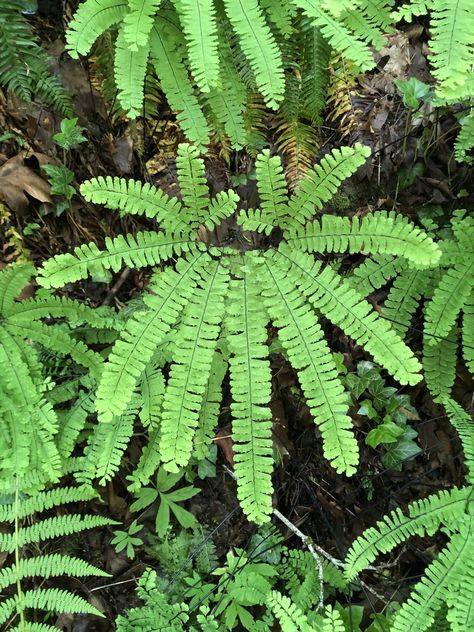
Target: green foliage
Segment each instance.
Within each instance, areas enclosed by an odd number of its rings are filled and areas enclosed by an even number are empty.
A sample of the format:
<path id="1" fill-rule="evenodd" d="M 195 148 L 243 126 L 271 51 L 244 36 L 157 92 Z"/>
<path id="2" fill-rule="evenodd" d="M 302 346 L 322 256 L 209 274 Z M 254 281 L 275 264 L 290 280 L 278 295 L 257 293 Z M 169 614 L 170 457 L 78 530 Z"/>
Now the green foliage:
<path id="1" fill-rule="evenodd" d="M 0 85 L 26 102 L 30 102 L 36 99 L 51 107 L 62 115 L 69 116 L 72 110 L 71 98 L 52 73 L 50 69 L 51 63 L 48 56 L 39 45 L 29 23 L 22 14 L 24 4 L 19 0 L 2 0 L 0 7 Z"/>
<path id="2" fill-rule="evenodd" d="M 354 8 L 340 10 L 332 3 L 320 8 L 315 2 L 268 0 L 182 0 L 164 4 L 154 0 L 130 0 L 119 3 L 114 0 L 86 0 L 78 8 L 67 33 L 67 47 L 72 57 L 88 54 L 97 38 L 112 28 L 117 30 L 114 58 L 114 76 L 120 103 L 131 118 L 143 114 L 145 76 L 151 59 L 162 89 L 188 140 L 201 149 L 210 143 L 211 126 L 229 139 L 234 149 L 254 143 L 254 129 L 247 130 L 246 119 L 252 97 L 258 91 L 266 107 L 276 110 L 288 99 L 300 94 L 298 108 L 281 107 L 280 146 L 286 148 L 295 178 L 302 176 L 314 155 L 317 141 L 309 123 L 316 123 L 323 106 L 330 46 L 364 71 L 375 66 L 370 45 L 380 48 L 384 45 L 383 33 L 389 30 L 389 1 L 364 2 Z M 297 66 L 300 70 L 301 82 L 296 91 L 291 90 L 293 71 Z M 300 34 L 301 19 L 306 23 Z"/>
<path id="3" fill-rule="evenodd" d="M 30 265 L 15 264 L 7 267 L 0 272 L 0 361 L 3 368 L 0 377 L 0 410 L 2 445 L 0 457 L 0 489 L 14 475 L 20 479 L 25 476 L 31 488 L 49 480 L 56 481 L 61 474 L 62 454 L 57 441 L 64 437 L 64 429 L 49 397 L 55 385 L 48 373 L 39 349 L 47 350 L 62 357 L 70 356 L 84 376 L 86 371 L 97 379 L 102 369 L 102 357 L 73 335 L 74 327 L 85 323 L 93 327 L 113 329 L 119 327 L 114 313 L 106 307 L 96 310 L 73 300 L 53 296 L 47 292 L 32 298 L 16 302 L 15 298 L 19 295 L 34 272 Z M 45 324 L 42 319 L 64 319 L 68 321 L 55 324 Z"/>
<path id="4" fill-rule="evenodd" d="M 127 556 L 132 559 L 135 557 L 135 552 L 134 547 L 143 545 L 142 539 L 135 536 L 144 528 L 134 520 L 129 526 L 126 531 L 120 530 L 114 530 L 114 538 L 110 541 L 114 546 L 117 554 L 126 549 Z"/>
<path id="5" fill-rule="evenodd" d="M 16 480 L 12 478 L 10 494 L 2 497 L 0 508 L 0 523 L 2 523 L 2 533 L 0 537 L 0 551 L 9 554 L 14 554 L 14 561 L 3 566 L 0 572 L 0 588 L 5 597 L 0 607 L 0 624 L 20 622 L 17 629 L 21 632 L 36 629 L 40 632 L 48 632 L 54 628 L 26 622 L 26 609 L 44 610 L 57 613 L 86 613 L 103 616 L 99 611 L 83 598 L 64 589 L 52 588 L 25 587 L 33 578 L 46 579 L 64 576 L 79 578 L 89 576 L 105 577 L 109 575 L 78 557 L 56 553 L 43 553 L 31 556 L 38 544 L 44 549 L 46 540 L 78 534 L 85 530 L 112 524 L 111 520 L 95 515 L 64 514 L 49 518 L 39 518 L 37 514 L 59 506 L 93 499 L 96 495 L 93 489 L 85 487 L 62 487 L 41 492 L 29 496 L 19 488 Z M 33 522 L 32 526 L 24 526 L 22 521 Z M 3 531 L 7 524 L 12 531 Z M 16 591 L 11 595 L 13 586 Z"/>
<path id="6" fill-rule="evenodd" d="M 244 237 L 237 239 L 237 249 L 219 245 L 208 247 L 195 235 L 200 226 L 214 227 L 219 220 L 229 216 L 236 210 L 237 196 L 231 191 L 210 200 L 202 162 L 195 148 L 183 144 L 179 149 L 177 164 L 182 203 L 155 190 L 119 180 L 99 179 L 84 184 L 81 189 L 86 198 L 123 211 L 143 212 L 149 197 L 158 201 L 150 216 L 163 217 L 166 228 L 107 240 L 103 251 L 93 243 L 45 262 L 38 279 L 44 287 L 55 287 L 112 269 L 117 272 L 123 264 L 136 268 L 159 265 L 173 257 L 177 263 L 154 271 L 142 305 L 130 315 L 101 373 L 96 402 L 99 423 L 89 439 L 86 451 L 87 476 L 109 480 L 117 468 L 133 429 L 133 416 L 142 395 L 133 393 L 146 375 L 152 376 L 170 362 L 166 385 L 158 377 L 156 396 L 147 391 L 147 401 L 156 398 L 152 422 L 148 422 L 148 442 L 133 477 L 133 487 L 146 484 L 160 463 L 167 472 L 176 473 L 188 463 L 197 445 L 210 441 L 226 366 L 230 371 L 235 462 L 239 499 L 248 518 L 262 523 L 271 513 L 271 476 L 273 467 L 270 411 L 271 377 L 267 345 L 269 321 L 275 325 L 291 364 L 298 370 L 303 392 L 322 435 L 324 452 L 338 472 L 355 473 L 358 452 L 343 386 L 316 314 L 322 314 L 360 344 L 402 384 L 418 383 L 420 364 L 387 321 L 382 319 L 348 282 L 312 254 L 355 251 L 363 247 L 368 252 L 401 258 L 413 270 L 436 264 L 441 254 L 429 236 L 397 215 L 380 212 L 352 222 L 333 216 L 307 222 L 337 191 L 339 185 L 363 163 L 369 152 L 364 146 L 334 150 L 310 171 L 290 198 L 279 160 L 264 152 L 257 161 L 257 180 L 261 206 L 258 212 L 258 223 L 282 228 L 283 240 L 277 249 L 250 250 Z M 237 218 L 244 229 L 256 226 L 249 212 Z M 179 230 L 168 229 L 170 208 L 179 219 Z M 201 416 L 210 394 L 213 412 L 209 421 Z M 147 388 L 155 388 L 147 377 Z"/>
<path id="7" fill-rule="evenodd" d="M 62 119 L 60 125 L 61 131 L 53 135 L 53 138 L 60 147 L 66 151 L 70 151 L 74 147 L 88 140 L 83 136 L 84 128 L 77 125 L 78 117 L 67 119 Z"/>

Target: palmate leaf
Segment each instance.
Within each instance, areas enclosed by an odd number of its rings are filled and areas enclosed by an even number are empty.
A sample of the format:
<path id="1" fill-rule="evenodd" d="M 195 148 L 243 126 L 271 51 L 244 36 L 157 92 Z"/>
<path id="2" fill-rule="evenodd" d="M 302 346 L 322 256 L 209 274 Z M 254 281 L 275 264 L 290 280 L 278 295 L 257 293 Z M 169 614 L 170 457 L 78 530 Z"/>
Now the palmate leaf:
<path id="1" fill-rule="evenodd" d="M 229 276 L 225 266 L 218 262 L 213 262 L 206 271 L 202 270 L 199 286 L 185 309 L 176 342 L 179 354 L 172 366 L 163 401 L 160 450 L 165 469 L 171 472 L 178 472 L 180 466 L 184 466 L 188 463 L 192 450 L 194 433 L 198 424 L 200 411 L 206 387 L 210 377 L 216 341 L 219 335 L 223 312 L 224 302 Z"/>
<path id="2" fill-rule="evenodd" d="M 268 405 L 271 395 L 271 374 L 264 344 L 267 338 L 266 328 L 268 317 L 262 309 L 255 269 L 249 271 L 246 264 L 234 271 L 236 279 L 231 281 L 226 320 L 229 334 L 230 363 L 230 377 L 233 400 L 231 407 L 233 422 L 232 428 L 235 472 L 238 479 L 238 498 L 248 518 L 258 523 L 268 521 L 271 510 L 271 497 L 272 489 L 271 474 L 273 467 L 271 431 L 271 415 Z"/>
<path id="3" fill-rule="evenodd" d="M 266 307 L 273 322 L 278 328 L 280 341 L 286 350 L 291 364 L 298 372 L 299 380 L 308 404 L 322 435 L 325 455 L 337 471 L 350 475 L 354 473 L 358 460 L 358 446 L 352 431 L 352 420 L 347 414 L 347 398 L 322 330 L 317 321 L 314 312 L 298 291 L 301 276 L 295 275 L 290 262 L 275 265 L 278 255 L 273 253 L 265 259 L 263 283 Z"/>
<path id="4" fill-rule="evenodd" d="M 136 311 L 127 322 L 106 363 L 97 393 L 97 408 L 100 420 L 111 421 L 114 415 L 121 415 L 126 409 L 135 387 L 149 360 L 190 299 L 200 277 L 199 271 L 209 264 L 210 259 L 204 252 L 185 259 L 180 259 L 175 270 L 168 268 L 157 276 L 151 287 L 153 293 L 145 297 L 146 311 Z"/>
<path id="5" fill-rule="evenodd" d="M 410 350 L 393 330 L 388 322 L 381 319 L 366 300 L 345 283 L 343 279 L 327 266 L 321 272 L 321 264 L 310 257 L 287 246 L 281 246 L 275 261 L 281 256 L 285 260 L 291 262 L 293 273 L 300 278 L 301 290 L 314 307 L 319 310 L 330 320 L 363 346 L 382 365 L 403 384 L 415 384 L 419 382 L 421 365 Z M 283 269 L 287 268 L 287 263 L 283 263 Z"/>

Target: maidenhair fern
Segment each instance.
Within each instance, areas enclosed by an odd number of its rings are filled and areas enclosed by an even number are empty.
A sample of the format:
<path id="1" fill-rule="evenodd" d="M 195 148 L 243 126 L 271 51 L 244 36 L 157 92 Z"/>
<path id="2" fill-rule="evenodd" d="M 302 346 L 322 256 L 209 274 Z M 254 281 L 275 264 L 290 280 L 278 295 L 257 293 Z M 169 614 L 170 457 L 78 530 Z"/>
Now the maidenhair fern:
<path id="1" fill-rule="evenodd" d="M 141 115 L 143 108 L 143 89 L 148 59 L 152 61 L 163 92 L 188 139 L 201 149 L 210 142 L 210 128 L 202 110 L 201 104 L 218 131 L 222 128 L 235 149 L 251 142 L 245 131 L 244 112 L 249 95 L 257 89 L 268 108 L 278 109 L 288 91 L 288 80 L 292 70 L 285 79 L 285 68 L 300 66 L 302 95 L 311 122 L 324 100 L 324 88 L 329 48 L 333 48 L 363 71 L 374 67 L 371 45 L 380 49 L 384 44 L 383 34 L 389 31 L 390 0 L 358 3 L 355 7 L 301 0 L 285 3 L 280 0 L 182 0 L 164 3 L 157 0 L 85 0 L 78 8 L 67 33 L 67 47 L 72 57 L 88 54 L 98 37 L 110 28 L 117 29 L 114 70 L 119 102 L 132 118 Z M 297 33 L 301 14 L 306 21 L 302 45 L 293 47 L 294 56 L 288 61 L 286 57 L 290 37 Z M 309 125 L 301 121 L 294 136 L 303 156 L 309 151 L 304 145 L 304 138 L 310 138 Z M 285 125 L 297 125 L 296 121 L 290 121 L 283 115 Z M 286 127 L 286 143 L 290 143 L 291 131 Z"/>
<path id="2" fill-rule="evenodd" d="M 9 621 L 20 632 L 35 630 L 42 632 L 53 632 L 58 629 L 52 625 L 26 622 L 27 610 L 33 609 L 56 613 L 84 613 L 104 616 L 88 600 L 63 588 L 28 586 L 34 578 L 46 579 L 63 577 L 85 577 L 90 576 L 107 577 L 106 573 L 80 558 L 69 555 L 43 552 L 39 555 L 32 555 L 34 548 L 40 545 L 44 549 L 48 540 L 74 535 L 86 530 L 113 524 L 112 520 L 96 515 L 64 514 L 38 519 L 38 515 L 54 508 L 72 503 L 89 501 L 97 495 L 91 487 L 60 487 L 28 496 L 17 484 L 17 479 L 10 478 L 11 485 L 0 506 L 0 522 L 2 529 L 0 536 L 0 552 L 6 555 L 6 562 L 0 571 L 0 590 L 4 598 L 0 606 L 0 626 L 4 626 Z"/>
<path id="3" fill-rule="evenodd" d="M 414 629 L 422 632 L 431 628 L 444 606 L 448 608 L 447 616 L 452 632 L 463 632 L 472 628 L 474 624 L 474 569 L 473 565 L 474 541 L 473 503 L 474 497 L 474 432 L 472 419 L 453 401 L 447 398 L 443 402 L 451 422 L 457 430 L 464 449 L 467 485 L 461 489 L 445 490 L 410 504 L 405 512 L 397 509 L 384 517 L 376 526 L 365 531 L 352 545 L 347 555 L 345 571 L 346 579 L 352 582 L 380 553 L 387 553 L 412 536 L 432 535 L 438 530 L 442 530 L 448 538 L 448 543 L 427 568 L 423 576 L 414 586 L 410 596 L 394 617 L 390 632 L 409 632 Z"/>
<path id="4" fill-rule="evenodd" d="M 0 4 L 0 85 L 20 98 L 27 102 L 37 99 L 50 106 L 63 116 L 72 116 L 72 102 L 70 96 L 52 73 L 50 68 L 51 62 L 47 55 L 38 44 L 29 23 L 22 14 L 24 3 L 20 0 L 3 0 Z"/>
<path id="5" fill-rule="evenodd" d="M 2 449 L 0 455 L 0 487 L 13 475 L 19 477 L 26 476 L 31 486 L 43 480 L 57 480 L 61 472 L 61 452 L 56 441 L 61 424 L 49 398 L 54 382 L 47 376 L 41 361 L 40 347 L 62 356 L 69 356 L 95 379 L 99 378 L 102 368 L 102 358 L 79 339 L 73 337 L 71 329 L 64 323 L 46 324 L 41 321 L 45 318 L 65 319 L 72 325 L 86 323 L 95 328 L 113 328 L 118 326 L 114 312 L 107 308 L 94 309 L 69 299 L 56 297 L 44 292 L 40 296 L 14 302 L 34 272 L 32 265 L 14 264 L 0 271 L 0 362 L 2 369 L 0 376 L 0 428 Z"/>
<path id="6" fill-rule="evenodd" d="M 43 287 L 56 287 L 111 269 L 116 272 L 125 264 L 136 269 L 161 264 L 173 258 L 177 263 L 154 271 L 141 307 L 130 315 L 105 364 L 99 382 L 96 401 L 99 423 L 89 441 L 86 456 L 88 474 L 108 481 L 117 469 L 132 430 L 132 418 L 146 387 L 159 389 L 152 396 L 148 390 L 142 410 L 149 410 L 151 396 L 156 403 L 149 427 L 149 443 L 133 476 L 133 487 L 146 484 L 160 462 L 171 473 L 186 465 L 203 441 L 210 441 L 223 376 L 229 366 L 235 461 L 239 499 L 248 517 L 258 522 L 267 521 L 271 512 L 272 472 L 273 467 L 270 411 L 271 387 L 267 326 L 272 321 L 293 367 L 297 370 L 305 397 L 322 434 L 324 453 L 339 473 L 354 474 L 358 461 L 358 449 L 347 407 L 347 399 L 318 317 L 322 314 L 365 348 L 384 368 L 403 384 L 416 384 L 420 379 L 420 364 L 387 320 L 382 319 L 353 287 L 315 254 L 363 251 L 402 259 L 411 270 L 437 264 L 441 253 L 429 236 L 395 213 L 376 212 L 361 220 L 327 216 L 312 219 L 345 180 L 364 162 L 370 151 L 362 146 L 334 150 L 309 172 L 291 197 L 288 191 L 279 159 L 265 152 L 257 158 L 257 179 L 261 205 L 256 213 L 242 212 L 236 218 L 243 230 L 220 243 L 202 229 L 222 222 L 221 234 L 229 229 L 225 218 L 234 214 L 238 199 L 233 191 L 223 192 L 210 201 L 204 174 L 204 164 L 193 147 L 181 144 L 177 162 L 181 203 L 150 187 L 117 179 L 95 179 L 82 184 L 83 196 L 124 212 L 145 213 L 163 224 L 165 228 L 107 240 L 104 250 L 92 243 L 46 261 L 38 278 Z M 258 232 L 263 225 L 265 233 L 278 226 L 284 235 L 278 248 L 269 248 L 265 237 Z M 202 419 L 202 408 L 213 404 L 211 421 Z M 149 378 L 167 364 L 166 380 Z M 176 228 L 171 227 L 170 212 L 176 217 Z"/>

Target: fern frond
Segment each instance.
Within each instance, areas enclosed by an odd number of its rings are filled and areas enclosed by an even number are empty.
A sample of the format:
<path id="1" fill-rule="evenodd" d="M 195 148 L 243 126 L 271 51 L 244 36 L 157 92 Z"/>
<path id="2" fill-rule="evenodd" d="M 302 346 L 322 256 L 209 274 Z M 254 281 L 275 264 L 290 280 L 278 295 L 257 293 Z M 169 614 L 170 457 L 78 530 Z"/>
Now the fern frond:
<path id="1" fill-rule="evenodd" d="M 413 502 L 408 507 L 406 516 L 399 508 L 386 515 L 375 527 L 368 529 L 352 543 L 346 558 L 345 573 L 347 580 L 351 581 L 363 570 L 381 553 L 387 553 L 410 536 L 418 535 L 433 534 L 441 524 L 449 524 L 452 529 L 456 526 L 465 514 L 467 504 L 471 501 L 472 489 L 468 488 L 444 490 L 425 499 Z"/>
<path id="2" fill-rule="evenodd" d="M 217 227 L 222 221 L 230 217 L 236 209 L 239 197 L 233 190 L 218 192 L 212 200 L 209 205 L 206 219 L 205 219 L 204 224 L 209 231 L 211 231 Z"/>
<path id="3" fill-rule="evenodd" d="M 468 152 L 471 152 L 474 147 L 474 111 L 472 111 L 460 120 L 460 130 L 457 136 L 454 146 L 455 157 L 458 162 L 472 163 L 473 157 L 468 155 Z"/>
<path id="4" fill-rule="evenodd" d="M 233 400 L 231 407 L 233 419 L 233 441 L 235 471 L 238 481 L 237 493 L 242 507 L 249 519 L 259 523 L 268 521 L 272 510 L 271 501 L 272 488 L 271 475 L 273 467 L 271 431 L 271 414 L 268 405 L 271 395 L 271 373 L 265 350 L 267 317 L 259 302 L 259 287 L 256 281 L 256 270 L 247 271 L 247 265 L 251 266 L 252 259 L 247 255 L 244 265 L 235 271 L 236 280 L 231 280 L 226 321 L 229 332 L 229 348 L 232 354 L 230 358 L 230 377 Z"/>
<path id="5" fill-rule="evenodd" d="M 137 52 L 142 48 L 148 47 L 148 40 L 154 21 L 154 16 L 162 0 L 128 0 L 129 12 L 124 16 L 123 23 L 123 31 L 124 44 L 128 47 L 130 51 Z"/>
<path id="6" fill-rule="evenodd" d="M 304 115 L 315 125 L 319 126 L 322 121 L 322 113 L 326 105 L 326 95 L 329 78 L 330 47 L 318 28 L 309 25 L 304 20 L 302 27 L 304 38 L 303 64 L 302 75 L 301 98 Z"/>
<path id="7" fill-rule="evenodd" d="M 202 252 L 194 256 L 180 260 L 176 267 L 176 271 L 170 268 L 163 271 L 152 285 L 153 294 L 149 294 L 144 298 L 148 310 L 135 312 L 127 322 L 108 359 L 97 392 L 97 409 L 101 420 L 110 422 L 114 415 L 121 415 L 125 410 L 137 383 L 147 363 L 152 357 L 155 350 L 176 320 L 190 299 L 200 277 L 199 272 L 209 263 L 210 258 Z"/>
<path id="8" fill-rule="evenodd" d="M 14 522 L 15 518 L 22 519 L 32 514 L 46 511 L 56 506 L 62 506 L 73 503 L 85 502 L 97 497 L 97 493 L 91 486 L 82 486 L 80 487 L 57 487 L 49 490 L 38 492 L 33 496 L 21 499 L 17 507 L 13 504 L 4 504 L 0 505 L 0 522 Z"/>
<path id="9" fill-rule="evenodd" d="M 370 149 L 357 143 L 353 148 L 345 147 L 333 150 L 320 161 L 301 181 L 296 191 L 290 200 L 289 206 L 290 217 L 283 226 L 288 229 L 294 229 L 298 223 L 304 224 L 305 220 L 313 218 L 315 206 L 319 211 L 323 208 L 323 204 L 331 199 L 338 189 L 342 182 L 355 172 L 365 161 L 370 154 Z"/>
<path id="10" fill-rule="evenodd" d="M 216 14 L 213 0 L 179 0 L 179 12 L 187 45 L 191 71 L 200 89 L 205 93 L 219 86 L 219 65 Z"/>
<path id="11" fill-rule="evenodd" d="M 321 264 L 310 257 L 286 246 L 279 248 L 279 255 L 292 263 L 292 273 L 301 279 L 301 289 L 315 308 L 319 310 L 331 321 L 345 331 L 347 335 L 356 340 L 401 383 L 416 384 L 421 378 L 419 371 L 421 367 L 418 361 L 402 340 L 384 320 L 373 311 L 369 303 L 358 294 L 340 277 L 327 266 L 320 272 Z"/>
<path id="12" fill-rule="evenodd" d="M 196 290 L 184 311 L 176 341 L 180 354 L 172 366 L 163 401 L 160 450 L 165 469 L 172 472 L 178 472 L 180 467 L 186 466 L 191 456 L 194 433 L 198 424 L 201 405 L 210 374 L 216 341 L 220 333 L 220 327 L 229 277 L 227 270 L 221 262 L 213 262 L 205 272 L 201 271 L 200 287 Z"/>
<path id="13" fill-rule="evenodd" d="M 186 143 L 183 143 L 178 146 L 178 153 L 176 159 L 178 182 L 183 202 L 187 209 L 185 213 L 185 220 L 191 225 L 205 223 L 206 217 L 206 210 L 209 204 L 209 191 L 205 174 L 205 169 L 204 160 L 200 157 L 200 153 L 197 148 Z"/>
<path id="14" fill-rule="evenodd" d="M 286 596 L 275 590 L 271 590 L 266 602 L 268 607 L 275 616 L 280 624 L 282 632 L 309 632 L 314 629 L 309 625 L 306 615 Z"/>
<path id="15" fill-rule="evenodd" d="M 256 169 L 258 187 L 258 191 L 260 199 L 261 219 L 263 223 L 275 225 L 279 224 L 286 211 L 289 198 L 288 187 L 285 178 L 280 158 L 276 156 L 271 157 L 269 150 L 264 150 L 257 158 L 255 165 Z"/>
<path id="16" fill-rule="evenodd" d="M 352 270 L 350 276 L 345 277 L 346 281 L 360 294 L 365 297 L 381 287 L 394 277 L 405 271 L 408 266 L 407 262 L 400 258 L 387 255 L 382 255 L 375 258 L 368 258 L 361 264 Z"/>
<path id="17" fill-rule="evenodd" d="M 90 391 L 80 391 L 77 399 L 71 407 L 65 411 L 61 411 L 59 415 L 59 427 L 56 439 L 56 443 L 59 454 L 63 461 L 71 456 L 80 433 L 84 429 L 88 415 L 94 411 L 94 405 L 93 396 Z"/>
<path id="18" fill-rule="evenodd" d="M 91 274 L 98 274 L 110 269 L 117 273 L 123 265 L 137 268 L 155 265 L 169 258 L 174 255 L 195 250 L 193 241 L 180 235 L 167 234 L 149 231 L 126 236 L 120 235 L 113 239 L 106 237 L 104 250 L 100 250 L 95 243 L 85 244 L 74 249 L 74 253 L 60 254 L 46 261 L 39 270 L 38 283 L 47 288 L 56 287 L 85 278 Z"/>
<path id="19" fill-rule="evenodd" d="M 463 355 L 467 366 L 470 372 L 474 375 L 474 293 L 473 291 L 465 304 L 463 309 L 464 313 L 463 315 L 462 334 Z"/>
<path id="20" fill-rule="evenodd" d="M 474 482 L 474 424 L 471 416 L 454 400 L 450 397 L 441 397 L 439 400 L 444 407 L 448 415 L 450 422 L 456 430 L 461 441 L 464 454 L 464 462 L 468 471 L 465 479 L 472 485 Z"/>
<path id="21" fill-rule="evenodd" d="M 80 55 L 84 55 L 88 53 L 96 39 L 105 31 L 115 24 L 121 22 L 125 16 L 128 10 L 128 4 L 127 0 L 86 0 L 79 7 L 68 27 L 66 34 L 66 47 L 71 57 L 78 59 Z"/>
<path id="22" fill-rule="evenodd" d="M 17 595 L 4 601 L 0 606 L 0 624 L 4 624 L 11 617 L 14 612 L 28 608 L 39 610 L 44 610 L 61 613 L 61 612 L 90 614 L 104 618 L 103 614 L 82 597 L 73 594 L 65 590 L 55 588 L 53 589 L 38 589 L 25 591 L 21 596 L 21 600 Z"/>
<path id="23" fill-rule="evenodd" d="M 34 267 L 28 264 L 13 264 L 0 271 L 0 313 L 4 315 L 14 304 L 15 300 L 23 289 L 28 281 L 34 275 Z"/>
<path id="24" fill-rule="evenodd" d="M 409 598 L 395 615 L 392 626 L 393 632 L 405 632 L 410 629 L 426 630 L 434 621 L 436 613 L 446 599 L 451 585 L 462 583 L 463 572 L 467 561 L 472 559 L 474 551 L 474 521 L 470 520 L 466 524 L 459 527 L 459 532 L 452 535 L 448 544 L 439 554 L 435 560 L 428 566 L 420 581 L 416 583 Z M 464 591 L 472 594 L 472 589 Z"/>
<path id="25" fill-rule="evenodd" d="M 141 408 L 139 413 L 140 419 L 144 427 L 152 430 L 158 427 L 161 417 L 162 405 L 165 388 L 165 383 L 163 374 L 159 366 L 151 363 L 146 366 L 140 381 L 140 394 Z"/>
<path id="26" fill-rule="evenodd" d="M 298 289 L 300 282 L 300 275 L 294 273 L 294 269 L 289 261 L 281 260 L 275 252 L 265 259 L 266 266 L 264 288 L 265 303 L 269 314 L 279 331 L 279 338 L 287 352 L 292 366 L 297 369 L 300 383 L 308 404 L 322 435 L 324 454 L 336 470 L 350 475 L 354 473 L 358 462 L 358 446 L 352 431 L 352 420 L 347 414 L 347 399 L 322 331 L 310 306 L 306 304 Z"/>
<path id="27" fill-rule="evenodd" d="M 349 30 L 340 20 L 335 18 L 323 10 L 320 3 L 315 0 L 292 0 L 293 4 L 300 8 L 320 31 L 334 49 L 338 51 L 345 57 L 357 64 L 361 71 L 366 71 L 370 70 L 375 66 L 373 56 L 368 46 Z"/>
<path id="28" fill-rule="evenodd" d="M 291 4 L 285 0 L 260 0 L 260 4 L 264 10 L 265 13 L 278 30 L 285 38 L 292 34 L 294 30 L 293 25 L 293 19 L 296 12 L 296 8 L 291 6 Z"/>
<path id="29" fill-rule="evenodd" d="M 390 290 L 383 306 L 382 313 L 385 318 L 392 324 L 393 329 L 403 337 L 408 330 L 415 312 L 418 307 L 429 276 L 424 270 L 416 270 L 404 269 L 396 278 Z"/>
<path id="30" fill-rule="evenodd" d="M 106 178 L 100 176 L 81 183 L 80 192 L 87 201 L 103 205 L 110 209 L 119 210 L 121 217 L 127 214 L 138 215 L 144 215 L 148 218 L 156 220 L 164 230 L 179 233 L 185 233 L 189 232 L 189 226 L 180 218 L 181 206 L 177 198 L 170 198 L 158 188 L 146 183 L 131 179 L 107 176 Z"/>
<path id="31" fill-rule="evenodd" d="M 299 229 L 290 235 L 287 242 L 307 252 L 342 252 L 357 253 L 362 251 L 372 254 L 386 254 L 406 258 L 412 267 L 422 267 L 435 265 L 441 257 L 441 252 L 431 238 L 423 231 L 417 228 L 402 215 L 393 212 L 377 211 L 360 219 L 355 217 L 350 220 L 346 217 L 341 217 L 325 214 L 320 221 L 316 220 Z"/>
<path id="32" fill-rule="evenodd" d="M 188 76 L 187 70 L 182 61 L 182 55 L 176 48 L 176 40 L 168 34 L 169 27 L 164 18 L 158 15 L 150 36 L 150 49 L 154 67 L 164 93 L 172 110 L 176 113 L 176 117 L 187 138 L 201 150 L 209 143 L 209 128 L 201 109 Z"/>
<path id="33" fill-rule="evenodd" d="M 425 380 L 429 390 L 435 399 L 440 397 L 444 398 L 450 396 L 456 375 L 457 351 L 457 331 L 454 327 L 447 337 L 436 341 L 436 345 L 432 345 L 428 335 L 425 334 L 423 341 L 423 367 Z"/>
<path id="34" fill-rule="evenodd" d="M 121 106 L 130 118 L 135 118 L 143 114 L 144 92 L 145 77 L 147 70 L 147 65 L 149 53 L 149 47 L 147 43 L 143 46 L 131 48 L 126 40 L 126 23 L 124 22 L 118 33 L 115 45 L 114 72 L 115 82 L 118 92 L 118 99 Z M 125 19 L 133 14 L 128 13 Z"/>
<path id="35" fill-rule="evenodd" d="M 194 455 L 199 461 L 209 455 L 209 447 L 214 436 L 214 429 L 217 428 L 222 396 L 222 384 L 228 367 L 227 362 L 219 351 L 216 351 L 213 357 L 209 379 L 206 388 L 201 405 L 199 420 L 199 424 L 194 435 Z"/>
<path id="36" fill-rule="evenodd" d="M 426 308 L 425 319 L 425 333 L 433 338 L 428 339 L 429 344 L 437 344 L 437 338 L 447 336 L 453 326 L 460 311 L 469 298 L 473 281 L 474 265 L 474 257 L 470 260 L 460 261 L 452 267 L 448 268 L 441 278 L 439 284 Z"/>
<path id="37" fill-rule="evenodd" d="M 237 216 L 237 224 L 243 227 L 244 230 L 251 231 L 257 231 L 264 234 L 269 235 L 275 227 L 273 223 L 269 223 L 268 220 L 273 221 L 268 216 L 268 210 L 265 214 L 261 209 L 242 209 Z M 264 216 L 266 220 L 263 219 Z"/>
<path id="38" fill-rule="evenodd" d="M 284 91 L 284 77 L 281 56 L 276 42 L 266 22 L 265 17 L 259 5 L 258 0 L 224 0 L 225 11 L 232 26 L 239 38 L 239 44 L 254 74 L 256 83 L 265 100 L 267 106 L 272 109 L 276 109 L 283 97 Z"/>

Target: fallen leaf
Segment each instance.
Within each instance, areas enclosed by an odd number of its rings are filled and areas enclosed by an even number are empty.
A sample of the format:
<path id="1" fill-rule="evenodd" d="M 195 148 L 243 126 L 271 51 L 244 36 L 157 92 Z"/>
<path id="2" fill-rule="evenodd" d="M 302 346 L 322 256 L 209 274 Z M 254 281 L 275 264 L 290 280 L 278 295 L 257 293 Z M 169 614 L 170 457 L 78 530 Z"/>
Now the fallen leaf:
<path id="1" fill-rule="evenodd" d="M 26 215 L 30 203 L 29 196 L 43 203 L 54 204 L 50 194 L 50 186 L 48 182 L 37 174 L 32 168 L 25 163 L 26 158 L 23 152 L 10 159 L 0 167 L 0 201 L 5 202 L 12 211 L 22 215 Z M 28 157 L 29 162 L 35 159 L 38 166 L 52 161 L 48 157 L 38 153 Z"/>

